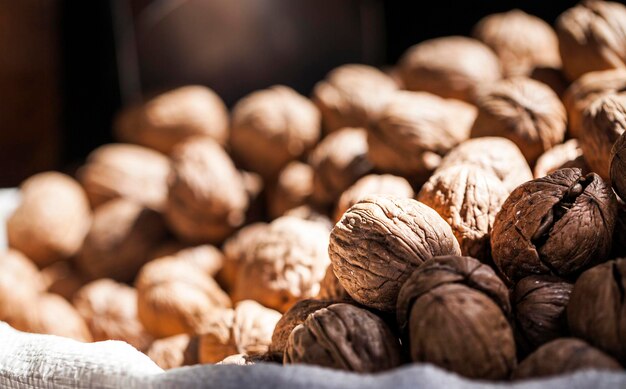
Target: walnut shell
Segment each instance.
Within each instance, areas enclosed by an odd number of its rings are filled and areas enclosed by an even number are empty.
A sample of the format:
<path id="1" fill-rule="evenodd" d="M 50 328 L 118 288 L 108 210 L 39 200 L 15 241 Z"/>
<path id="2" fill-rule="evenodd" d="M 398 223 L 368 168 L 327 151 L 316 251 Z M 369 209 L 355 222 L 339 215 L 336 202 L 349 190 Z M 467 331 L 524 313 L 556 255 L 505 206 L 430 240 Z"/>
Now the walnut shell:
<path id="1" fill-rule="evenodd" d="M 528 162 L 532 165 L 542 153 L 556 145 L 563 142 L 567 125 L 565 109 L 558 96 L 546 85 L 529 78 L 517 77 L 499 81 L 485 87 L 481 90 L 477 100 L 478 115 L 470 133 L 473 138 L 487 136 L 500 136 L 512 140 L 521 150 Z"/>
<path id="2" fill-rule="evenodd" d="M 549 24 L 537 17 L 530 15 L 518 9 L 489 15 L 479 21 L 473 31 L 473 36 L 487 45 L 495 52 L 501 62 L 504 75 L 508 77 L 515 76 L 528 76 L 535 67 L 548 67 L 561 68 L 561 62 L 558 39 L 555 32 Z"/>
<path id="3" fill-rule="evenodd" d="M 535 274 L 551 274 L 565 278 L 576 277 L 580 272 L 605 260 L 609 254 L 617 209 L 617 202 L 612 190 L 597 174 L 591 173 L 585 176 L 579 169 L 565 168 L 546 176 L 523 184 L 513 191 L 503 205 L 495 220 L 491 236 L 492 257 L 497 267 L 509 281 L 515 282 L 524 277 Z"/>
<path id="4" fill-rule="evenodd" d="M 559 47 L 562 60 L 564 73 L 572 82 L 586 73 L 594 71 L 626 67 L 626 48 L 623 43 L 626 29 L 626 7 L 622 4 L 616 2 L 602 1 L 583 1 L 576 6 L 567 10 L 559 16 L 556 22 L 556 30 L 559 41 Z"/>
<path id="5" fill-rule="evenodd" d="M 320 284 L 320 290 L 317 296 L 318 299 L 338 302 L 342 301 L 346 302 L 350 302 L 353 300 L 352 298 L 341 284 L 337 278 L 334 273 L 332 263 L 326 270 L 325 275 Z"/>
<path id="6" fill-rule="evenodd" d="M 165 370 L 185 366 L 193 365 L 199 363 L 198 355 L 199 341 L 198 337 L 193 337 L 187 334 L 181 334 L 155 340 L 146 352 L 147 356 L 155 362 L 160 367 Z"/>
<path id="7" fill-rule="evenodd" d="M 314 173 L 313 169 L 310 165 L 296 161 L 292 161 L 283 168 L 278 177 L 272 193 L 268 197 L 268 211 L 272 219 L 282 216 L 289 210 L 308 203 L 313 190 L 313 179 Z"/>
<path id="8" fill-rule="evenodd" d="M 611 182 L 614 189 L 621 199 L 626 199 L 626 135 L 623 133 L 615 142 L 611 150 L 610 165 L 609 169 Z"/>
<path id="9" fill-rule="evenodd" d="M 290 88 L 283 86 L 275 86 L 268 89 L 254 92 L 238 102 L 233 109 L 231 135 L 230 142 L 235 159 L 246 169 L 260 174 L 267 180 L 274 179 L 287 163 L 298 158 L 311 148 L 320 137 L 320 114 L 313 103 Z"/>
<path id="10" fill-rule="evenodd" d="M 78 172 L 79 179 L 84 188 L 92 207 L 95 208 L 108 201 L 120 197 L 125 197 L 153 209 L 159 211 L 163 209 L 167 196 L 167 180 L 170 173 L 170 164 L 168 158 L 164 155 L 155 151 L 139 146 L 127 144 L 109 144 L 100 147 L 90 153 L 85 164 Z"/>
<path id="11" fill-rule="evenodd" d="M 34 263 L 17 250 L 9 249 L 0 254 L 0 320 L 4 321 L 13 326 L 24 315 L 26 310 L 30 310 L 34 305 L 40 293 L 44 290 L 45 286 L 43 280 Z"/>
<path id="12" fill-rule="evenodd" d="M 233 291 L 237 280 L 237 276 L 242 263 L 246 260 L 248 251 L 252 250 L 255 244 L 255 240 L 264 234 L 268 224 L 259 222 L 248 225 L 240 230 L 226 241 L 223 246 L 224 258 L 223 265 L 216 277 L 219 283 L 223 286 L 226 291 L 231 292 Z"/>
<path id="13" fill-rule="evenodd" d="M 88 282 L 88 279 L 76 269 L 75 265 L 69 261 L 61 261 L 53 264 L 42 269 L 40 274 L 44 281 L 46 291 L 60 295 L 69 301 L 71 301 L 75 293 Z"/>
<path id="14" fill-rule="evenodd" d="M 564 168 L 580 168 L 583 174 L 587 174 L 591 171 L 582 154 L 583 153 L 578 140 L 576 139 L 571 139 L 561 144 L 557 145 L 545 152 L 538 158 L 534 168 L 534 177 L 539 178 L 543 177 L 557 170 Z"/>
<path id="15" fill-rule="evenodd" d="M 366 197 L 350 208 L 332 230 L 328 250 L 333 266 L 334 272 L 341 284 L 352 298 L 363 305 L 383 311 L 391 311 L 395 309 L 397 296 L 401 286 L 416 267 L 429 258 L 439 255 L 460 255 L 460 248 L 451 228 L 434 210 L 415 200 L 388 196 L 374 195 Z"/>
<path id="16" fill-rule="evenodd" d="M 476 89 L 483 84 L 491 83 L 501 78 L 500 62 L 494 52 L 487 46 L 477 40 L 459 36 L 451 36 L 424 41 L 407 49 L 399 61 L 399 70 L 406 89 L 410 90 L 430 92 L 446 98 L 454 98 L 467 101 L 473 101 Z"/>
<path id="17" fill-rule="evenodd" d="M 331 305 L 311 313 L 303 323 L 296 326 L 289 336 L 284 355 L 284 364 L 311 364 L 338 369 L 364 373 L 372 373 L 391 369 L 400 365 L 402 361 L 400 345 L 397 338 L 381 318 L 366 310 L 349 304 L 340 303 Z"/>
<path id="18" fill-rule="evenodd" d="M 155 96 L 141 105 L 128 108 L 120 113 L 114 126 L 115 133 L 119 139 L 126 142 L 139 144 L 167 154 L 171 152 L 177 144 L 192 136 L 208 136 L 220 144 L 224 145 L 228 137 L 228 112 L 223 102 L 217 94 L 210 89 L 200 85 L 193 85 L 178 88 Z"/>
<path id="19" fill-rule="evenodd" d="M 20 185 L 21 203 L 7 221 L 7 230 L 9 246 L 22 252 L 39 266 L 43 267 L 57 261 L 70 258 L 79 250 L 91 222 L 91 213 L 86 195 L 78 183 L 68 176 L 54 172 L 48 172 L 34 175 Z"/>
<path id="20" fill-rule="evenodd" d="M 249 200 L 242 178 L 228 155 L 218 144 L 207 138 L 192 138 L 179 145 L 172 154 L 173 164 L 173 176 L 170 184 L 168 200 L 165 211 L 165 217 L 171 229 L 181 240 L 191 243 L 220 243 L 244 222 Z"/>

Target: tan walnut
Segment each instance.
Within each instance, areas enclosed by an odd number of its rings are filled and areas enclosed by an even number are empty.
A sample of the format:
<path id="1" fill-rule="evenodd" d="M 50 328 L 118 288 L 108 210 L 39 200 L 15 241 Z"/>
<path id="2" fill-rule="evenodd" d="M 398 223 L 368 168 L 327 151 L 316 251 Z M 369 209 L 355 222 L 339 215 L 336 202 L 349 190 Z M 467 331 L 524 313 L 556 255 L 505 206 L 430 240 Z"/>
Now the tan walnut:
<path id="1" fill-rule="evenodd" d="M 191 336 L 187 334 L 180 334 L 154 340 L 146 352 L 147 356 L 154 361 L 157 365 L 163 369 L 171 369 L 179 367 L 198 364 L 199 362 L 199 338 L 196 336 Z"/>

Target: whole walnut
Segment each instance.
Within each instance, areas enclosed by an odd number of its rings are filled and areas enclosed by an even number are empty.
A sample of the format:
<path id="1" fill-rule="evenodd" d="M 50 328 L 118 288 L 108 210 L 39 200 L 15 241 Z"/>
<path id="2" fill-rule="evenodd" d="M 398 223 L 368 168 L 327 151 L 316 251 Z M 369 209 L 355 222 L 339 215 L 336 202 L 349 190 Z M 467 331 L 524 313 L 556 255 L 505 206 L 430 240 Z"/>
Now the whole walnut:
<path id="1" fill-rule="evenodd" d="M 626 94 L 624 95 L 608 95 L 594 101 L 583 113 L 583 124 L 584 130 L 581 135 L 579 140 L 584 157 L 590 168 L 604 179 L 608 181 L 610 177 L 611 152 L 614 144 L 626 130 Z"/>
<path id="2" fill-rule="evenodd" d="M 320 284 L 320 290 L 317 296 L 318 299 L 338 302 L 341 301 L 352 301 L 352 298 L 341 284 L 337 278 L 334 273 L 332 263 L 326 270 L 325 275 Z"/>
<path id="3" fill-rule="evenodd" d="M 518 9 L 506 12 L 489 15 L 480 20 L 473 30 L 473 36 L 487 45 L 494 51 L 500 60 L 504 76 L 528 76 L 535 67 L 548 67 L 561 68 L 558 39 L 552 27 L 540 18 L 530 15 Z"/>
<path id="4" fill-rule="evenodd" d="M 437 170 L 424 185 L 417 196 L 417 200 L 434 209 L 452 228 L 454 234 L 460 245 L 462 254 L 474 257 L 486 262 L 490 262 L 490 235 L 496 215 L 509 194 L 495 175 L 476 166 L 470 165 L 458 165 Z"/>
<path id="5" fill-rule="evenodd" d="M 507 288 L 490 267 L 473 258 L 454 256 L 433 257 L 420 265 L 408 278 L 400 290 L 397 306 L 397 318 L 399 326 L 408 336 L 411 357 L 414 362 L 426 362 L 471 378 L 492 379 L 507 379 L 516 362 L 516 351 L 513 333 L 507 319 L 510 313 L 509 297 Z"/>
<path id="6" fill-rule="evenodd" d="M 557 145 L 545 152 L 538 158 L 534 168 L 534 177 L 539 178 L 543 177 L 557 170 L 564 168 L 580 168 L 584 175 L 591 171 L 582 154 L 583 154 L 579 141 L 576 139 L 571 139 L 561 144 Z"/>
<path id="7" fill-rule="evenodd" d="M 267 223 L 258 222 L 245 226 L 226 241 L 223 246 L 224 257 L 223 266 L 216 275 L 216 279 L 224 289 L 230 293 L 234 290 L 239 270 L 243 262 L 247 257 L 247 252 L 253 249 L 256 240 L 265 233 L 268 225 Z"/>
<path id="8" fill-rule="evenodd" d="M 23 253 L 40 267 L 43 267 L 57 261 L 70 258 L 79 250 L 91 222 L 91 213 L 86 195 L 78 183 L 68 176 L 55 172 L 46 172 L 32 176 L 20 185 L 21 201 L 19 205 L 7 221 L 8 245 Z"/>
<path id="9" fill-rule="evenodd" d="M 150 149 L 135 145 L 125 144 L 109 144 L 100 147 L 90 153 L 84 166 L 79 170 L 78 175 L 93 208 L 113 199 L 120 197 L 128 198 L 148 207 L 159 211 L 163 209 L 167 196 L 167 181 L 170 171 L 170 163 L 166 156 Z"/>
<path id="10" fill-rule="evenodd" d="M 183 241 L 193 243 L 220 243 L 244 222 L 249 200 L 242 177 L 225 151 L 215 142 L 207 138 L 192 138 L 179 145 L 172 153 L 173 165 L 173 174 L 169 189 L 169 196 L 165 211 L 165 217 L 172 231 Z"/>
<path id="11" fill-rule="evenodd" d="M 383 311 L 391 311 L 395 309 L 398 292 L 404 282 L 417 266 L 431 257 L 441 255 L 460 255 L 460 248 L 450 226 L 432 209 L 416 200 L 391 196 L 373 195 L 366 197 L 350 208 L 332 230 L 328 250 L 334 271 L 341 284 L 352 298 L 360 304 Z"/>
<path id="12" fill-rule="evenodd" d="M 313 184 L 312 199 L 314 203 L 321 205 L 334 204 L 340 194 L 358 179 L 371 171 L 372 165 L 368 158 L 368 150 L 367 131 L 362 128 L 342 128 L 324 138 L 309 155 L 309 163 L 313 169 Z"/>
<path id="13" fill-rule="evenodd" d="M 60 295 L 70 302 L 76 292 L 89 281 L 86 276 L 79 271 L 73 262 L 67 261 L 60 261 L 62 262 L 57 262 L 42 269 L 40 274 L 45 286 L 45 290 L 48 292 Z"/>
<path id="14" fill-rule="evenodd" d="M 622 133 L 613 146 L 611 150 L 609 174 L 611 182 L 614 189 L 621 199 L 626 199 L 626 135 Z"/>
<path id="15" fill-rule="evenodd" d="M 566 111 L 558 96 L 546 85 L 529 78 L 521 77 L 515 77 L 496 82 L 485 87 L 481 90 L 477 100 L 478 115 L 470 133 L 473 138 L 487 136 L 500 136 L 512 140 L 521 150 L 528 162 L 532 165 L 542 153 L 556 145 L 563 142 L 567 125 Z"/>
<path id="16" fill-rule="evenodd" d="M 159 366 L 163 369 L 171 369 L 184 366 L 194 365 L 199 363 L 199 338 L 196 336 L 191 336 L 187 334 L 179 334 L 160 339 L 156 339 L 150 346 L 146 352 L 147 356 Z"/>
<path id="17" fill-rule="evenodd" d="M 550 341 L 568 334 L 567 322 L 565 311 L 573 285 L 557 277 L 542 275 L 534 275 L 523 278 L 516 284 L 512 296 L 512 300 L 514 315 L 514 325 L 518 339 L 518 345 L 527 352 L 535 349 L 539 346 Z"/>
<path id="18" fill-rule="evenodd" d="M 473 101 L 475 97 L 475 92 L 478 87 L 495 81 L 501 78 L 501 66 L 497 56 L 490 48 L 477 40 L 459 36 L 451 36 L 424 41 L 411 47 L 405 52 L 399 62 L 399 71 L 405 86 L 409 90 L 430 92 L 446 98 L 453 98 L 468 101 Z"/>
<path id="19" fill-rule="evenodd" d="M 107 277 L 123 282 L 128 282 L 132 281 L 142 265 L 150 259 L 149 255 L 153 247 L 167 235 L 167 231 L 161 215 L 156 212 L 130 200 L 120 198 L 110 201 L 95 210 L 91 227 L 84 241 L 83 246 L 75 260 L 77 265 L 81 272 L 92 279 Z"/>
<path id="20" fill-rule="evenodd" d="M 283 86 L 275 86 L 268 89 L 254 92 L 238 102 L 233 109 L 230 143 L 234 157 L 246 169 L 260 174 L 264 179 L 269 180 L 275 179 L 279 172 L 287 163 L 300 157 L 316 143 L 320 136 L 320 114 L 313 103 L 290 88 Z"/>
<path id="21" fill-rule="evenodd" d="M 372 120 L 376 117 L 390 96 L 399 88 L 391 77 L 374 67 L 358 64 L 347 64 L 334 69 L 326 75 L 326 78 L 315 85 L 312 96 L 312 100 L 320 110 L 325 131 L 330 132 L 346 127 L 367 127 Z"/>
<path id="22" fill-rule="evenodd" d="M 616 199 L 610 186 L 594 173 L 583 175 L 580 169 L 566 168 L 557 171 L 545 177 L 533 180 L 521 185 L 511 193 L 503 205 L 495 220 L 491 235 L 492 256 L 495 264 L 508 281 L 515 282 L 527 276 L 535 274 L 552 274 L 566 279 L 576 277 L 580 272 L 605 260 L 609 254 L 617 209 Z"/>
<path id="23" fill-rule="evenodd" d="M 584 272 L 578 279 L 574 285 L 567 308 L 567 317 L 570 330 L 572 335 L 583 339 L 616 358 L 624 364 L 626 360 L 626 343 L 622 341 L 626 338 L 626 306 L 624 302 L 624 291 L 626 287 L 626 259 L 620 258 L 596 266 Z"/>
<path id="24" fill-rule="evenodd" d="M 281 317 L 280 313 L 274 310 L 266 308 L 252 300 L 245 300 L 238 303 L 234 310 L 223 310 L 223 312 L 217 312 L 208 320 L 204 323 L 199 335 L 199 363 L 216 363 L 233 354 L 260 355 L 267 353 L 272 337 L 272 333 L 276 324 Z"/>
<path id="25" fill-rule="evenodd" d="M 622 372 L 623 368 L 617 361 L 608 355 L 590 345 L 582 340 L 574 338 L 560 338 L 552 341 L 542 346 L 520 363 L 513 373 L 512 379 L 525 379 L 555 376 L 582 370 L 598 370 Z"/>
<path id="26" fill-rule="evenodd" d="M 316 296 L 325 271 L 329 263 L 328 254 L 328 231 L 324 224 L 305 220 L 294 217 L 285 216 L 275 220 L 251 242 L 250 246 L 243 254 L 232 295 L 233 301 L 240 301 L 250 299 L 255 300 L 267 307 L 284 312 L 299 299 Z"/>
<path id="27" fill-rule="evenodd" d="M 140 105 L 130 107 L 120 113 L 114 125 L 115 133 L 120 140 L 141 145 L 169 154 L 177 144 L 192 136 L 208 136 L 220 144 L 225 144 L 228 137 L 228 111 L 220 97 L 212 90 L 203 86 L 193 85 L 179 88 L 157 95 Z"/>
<path id="28" fill-rule="evenodd" d="M 72 302 L 74 306 L 85 321 L 95 341 L 114 340 L 121 340 L 130 344 L 139 350 L 147 350 L 152 340 L 139 321 L 137 315 L 137 294 L 135 289 L 124 284 L 118 283 L 110 279 L 103 278 L 86 285 L 76 292 Z"/>
<path id="29" fill-rule="evenodd" d="M 509 192 L 513 191 L 518 185 L 533 179 L 531 170 L 520 150 L 513 142 L 505 138 L 497 137 L 480 137 L 482 138 L 470 139 L 465 141 L 450 151 L 442 160 L 439 169 L 442 170 L 448 167 L 462 164 L 467 165 L 473 165 L 481 168 L 486 171 L 493 172 L 502 182 L 505 189 Z"/>
<path id="30" fill-rule="evenodd" d="M 313 191 L 313 179 L 314 173 L 313 169 L 310 165 L 297 161 L 292 161 L 283 168 L 279 175 L 271 193 L 267 196 L 268 204 L 268 211 L 271 218 L 277 218 L 285 214 L 289 210 L 308 203 Z"/>
<path id="31" fill-rule="evenodd" d="M 15 322 L 23 316 L 26 310 L 31 310 L 40 293 L 44 290 L 45 284 L 35 264 L 20 252 L 13 249 L 9 249 L 0 253 L 0 320 L 6 322 L 10 325 L 15 326 Z"/>
<path id="32" fill-rule="evenodd" d="M 626 67 L 626 48 L 624 44 L 626 27 L 626 7 L 622 4 L 616 2 L 602 1 L 583 1 L 576 6 L 567 10 L 559 16 L 556 22 L 556 30 L 559 41 L 559 47 L 562 60 L 564 73 L 572 82 L 586 73 L 594 71 Z"/>
<path id="33" fill-rule="evenodd" d="M 363 373 L 372 373 L 388 370 L 399 366 L 402 362 L 401 351 L 399 341 L 383 320 L 374 314 L 364 309 L 349 304 L 339 303 L 318 310 L 310 314 L 304 322 L 296 326 L 289 336 L 284 355 L 284 364 L 312 364 L 332 368 Z"/>

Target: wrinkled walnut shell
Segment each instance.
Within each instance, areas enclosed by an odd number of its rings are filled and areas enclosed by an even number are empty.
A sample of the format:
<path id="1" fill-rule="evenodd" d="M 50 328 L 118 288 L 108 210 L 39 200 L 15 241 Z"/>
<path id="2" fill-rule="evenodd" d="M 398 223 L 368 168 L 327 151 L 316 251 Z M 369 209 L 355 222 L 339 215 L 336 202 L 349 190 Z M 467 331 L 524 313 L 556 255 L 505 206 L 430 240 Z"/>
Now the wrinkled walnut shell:
<path id="1" fill-rule="evenodd" d="M 591 171 L 582 154 L 582 150 L 577 139 L 571 139 L 561 144 L 557 145 L 544 153 L 538 158 L 534 168 L 534 178 L 540 178 L 552 173 L 557 170 L 564 168 L 580 168 L 584 175 L 590 173 Z"/>
<path id="2" fill-rule="evenodd" d="M 314 173 L 313 169 L 310 165 L 296 161 L 292 161 L 282 169 L 272 192 L 268 197 L 268 211 L 271 218 L 277 218 L 284 215 L 288 211 L 302 205 L 307 204 L 313 191 L 313 177 Z"/>
<path id="3" fill-rule="evenodd" d="M 181 334 L 155 340 L 146 352 L 147 356 L 155 362 L 160 367 L 165 370 L 185 366 L 193 365 L 199 363 L 198 355 L 199 341 L 198 337 L 193 337 L 187 334 Z"/>
<path id="4" fill-rule="evenodd" d="M 246 258 L 246 253 L 254 247 L 255 240 L 262 235 L 269 224 L 260 222 L 248 225 L 241 229 L 227 240 L 223 245 L 224 259 L 223 265 L 217 275 L 217 280 L 227 292 L 233 292 L 240 266 Z"/>

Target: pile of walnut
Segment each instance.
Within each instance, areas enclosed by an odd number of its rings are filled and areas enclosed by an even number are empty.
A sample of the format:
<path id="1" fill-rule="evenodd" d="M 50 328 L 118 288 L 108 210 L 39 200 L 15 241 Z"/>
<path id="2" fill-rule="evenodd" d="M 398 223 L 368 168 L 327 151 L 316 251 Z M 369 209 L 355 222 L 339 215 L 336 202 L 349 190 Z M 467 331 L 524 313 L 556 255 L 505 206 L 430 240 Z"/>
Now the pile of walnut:
<path id="1" fill-rule="evenodd" d="M 20 330 L 68 336 L 83 341 L 118 339 L 130 343 L 165 368 L 201 363 L 250 364 L 261 362 L 302 363 L 360 372 L 377 372 L 413 362 L 430 363 L 466 377 L 499 380 L 547 376 L 582 369 L 622 370 L 626 363 L 626 258 L 626 193 L 626 6 L 611 2 L 587 1 L 561 14 L 554 30 L 541 20 L 517 10 L 484 18 L 475 28 L 473 37 L 447 37 L 426 41 L 409 48 L 390 74 L 365 65 L 344 65 L 330 72 L 313 90 L 310 99 L 283 85 L 255 92 L 239 101 L 230 113 L 215 92 L 200 86 L 183 87 L 157 96 L 120 114 L 114 129 L 121 142 L 96 149 L 73 178 L 53 171 L 31 177 L 21 185 L 22 203 L 8 221 L 9 251 L 0 257 L 0 319 Z"/>

